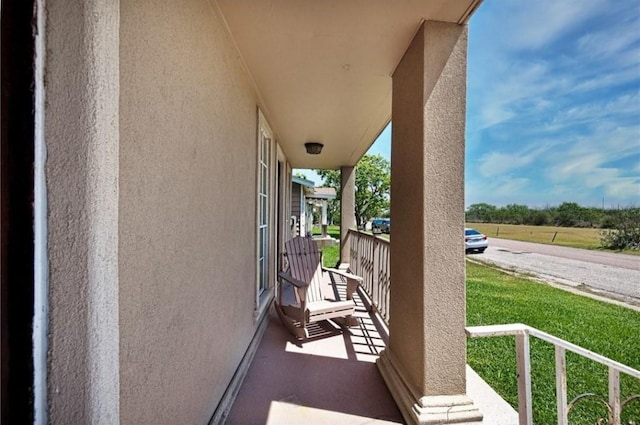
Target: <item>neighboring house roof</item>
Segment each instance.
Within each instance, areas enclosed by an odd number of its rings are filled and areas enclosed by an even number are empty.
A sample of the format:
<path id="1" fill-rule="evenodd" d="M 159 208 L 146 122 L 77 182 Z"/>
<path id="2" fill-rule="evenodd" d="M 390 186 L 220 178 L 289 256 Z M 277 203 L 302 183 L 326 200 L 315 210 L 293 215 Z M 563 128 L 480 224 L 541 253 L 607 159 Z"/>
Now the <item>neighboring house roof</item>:
<path id="1" fill-rule="evenodd" d="M 336 197 L 336 192 L 335 188 L 331 187 L 317 187 L 313 189 L 313 193 L 309 195 L 307 195 L 307 198 L 316 199 L 335 199 Z"/>
<path id="2" fill-rule="evenodd" d="M 292 177 L 292 182 L 294 183 L 313 188 L 315 184 L 315 183 L 309 180 L 307 180 L 303 178 L 295 176 Z"/>

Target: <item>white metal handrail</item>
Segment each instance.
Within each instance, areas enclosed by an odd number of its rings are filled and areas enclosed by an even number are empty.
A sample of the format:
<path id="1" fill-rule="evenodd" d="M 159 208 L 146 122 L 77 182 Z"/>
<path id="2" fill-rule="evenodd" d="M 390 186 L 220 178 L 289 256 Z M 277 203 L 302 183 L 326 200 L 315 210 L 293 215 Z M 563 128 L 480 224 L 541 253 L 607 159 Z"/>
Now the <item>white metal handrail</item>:
<path id="1" fill-rule="evenodd" d="M 609 412 L 609 424 L 620 425 L 622 408 L 631 401 L 639 399 L 640 395 L 634 395 L 621 402 L 620 397 L 620 372 L 640 380 L 640 371 L 539 330 L 523 324 L 508 324 L 504 325 L 475 326 L 466 328 L 467 336 L 473 338 L 503 336 L 516 336 L 516 352 L 517 372 L 519 425 L 532 425 L 532 403 L 529 335 L 538 338 L 554 345 L 555 349 L 557 407 L 559 425 L 568 425 L 568 415 L 572 407 L 582 398 L 594 396 L 593 394 L 582 394 L 567 404 L 566 351 L 570 351 L 608 367 L 609 371 L 609 391 L 608 402 L 603 401 Z"/>

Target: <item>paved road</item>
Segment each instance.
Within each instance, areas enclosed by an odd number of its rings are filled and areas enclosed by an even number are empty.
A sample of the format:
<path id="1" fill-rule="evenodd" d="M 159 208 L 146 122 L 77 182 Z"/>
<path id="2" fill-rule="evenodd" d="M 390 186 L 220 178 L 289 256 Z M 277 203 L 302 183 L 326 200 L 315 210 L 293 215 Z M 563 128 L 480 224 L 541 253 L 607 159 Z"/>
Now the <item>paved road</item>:
<path id="1" fill-rule="evenodd" d="M 489 239 L 489 249 L 483 254 L 474 255 L 468 257 L 481 261 L 494 263 L 501 267 L 527 273 L 532 273 L 545 280 L 575 287 L 585 287 L 635 304 L 640 303 L 640 257 L 629 255 L 562 247 L 557 246 L 516 241 L 494 238 Z"/>

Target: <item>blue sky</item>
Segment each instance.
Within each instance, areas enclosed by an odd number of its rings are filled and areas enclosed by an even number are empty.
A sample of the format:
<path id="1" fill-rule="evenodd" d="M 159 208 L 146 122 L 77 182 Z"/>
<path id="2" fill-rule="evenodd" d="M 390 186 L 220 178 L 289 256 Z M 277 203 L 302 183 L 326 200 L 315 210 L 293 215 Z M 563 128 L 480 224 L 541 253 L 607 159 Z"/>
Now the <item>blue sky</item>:
<path id="1" fill-rule="evenodd" d="M 466 205 L 482 202 L 498 205 L 515 203 L 538 207 L 570 201 L 589 206 L 616 206 L 640 205 L 640 0 L 489 0 L 484 2 L 471 19 L 469 32 L 466 152 Z M 390 129 L 387 128 L 368 152 L 390 157 Z M 308 169 L 303 171 L 308 177 L 321 183 Z"/>

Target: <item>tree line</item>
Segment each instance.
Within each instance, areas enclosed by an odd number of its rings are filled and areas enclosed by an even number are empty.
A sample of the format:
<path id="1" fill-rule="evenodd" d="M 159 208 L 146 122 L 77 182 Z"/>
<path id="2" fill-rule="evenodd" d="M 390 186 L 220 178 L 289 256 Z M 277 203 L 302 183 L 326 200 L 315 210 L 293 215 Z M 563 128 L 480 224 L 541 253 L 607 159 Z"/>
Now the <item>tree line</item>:
<path id="1" fill-rule="evenodd" d="M 388 217 L 389 213 L 390 192 L 390 162 L 381 155 L 365 154 L 355 167 L 355 217 L 358 228 L 363 228 L 366 223 L 373 218 L 380 217 Z M 341 175 L 339 170 L 331 170 L 321 169 L 316 171 L 323 179 L 323 186 L 336 188 L 337 194 L 336 199 L 329 202 L 328 209 L 328 219 L 333 223 L 340 222 L 339 200 L 341 196 Z"/>
<path id="2" fill-rule="evenodd" d="M 621 221 L 628 220 L 630 216 L 640 215 L 640 208 L 629 207 L 625 208 L 615 208 L 605 209 L 593 207 L 585 207 L 573 202 L 564 202 L 558 206 L 548 206 L 544 208 L 532 208 L 526 205 L 514 204 L 498 207 L 485 203 L 481 203 L 470 205 L 465 212 L 466 222 L 472 222 L 508 224 L 535 225 L 539 226 L 548 225 L 566 227 L 574 227 L 615 229 Z"/>

